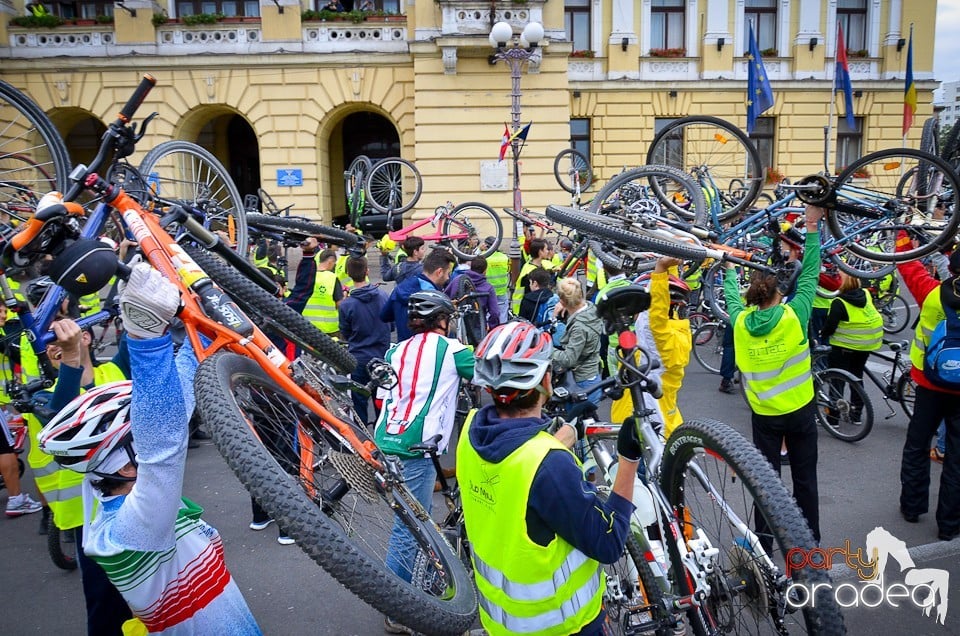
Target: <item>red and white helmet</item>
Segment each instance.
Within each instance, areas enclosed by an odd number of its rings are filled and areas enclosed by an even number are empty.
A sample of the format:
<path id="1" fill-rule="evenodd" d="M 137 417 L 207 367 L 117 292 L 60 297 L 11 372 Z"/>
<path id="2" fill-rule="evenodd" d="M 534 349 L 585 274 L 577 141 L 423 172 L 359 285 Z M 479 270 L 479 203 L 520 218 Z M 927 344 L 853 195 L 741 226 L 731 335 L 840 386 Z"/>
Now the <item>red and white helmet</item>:
<path id="1" fill-rule="evenodd" d="M 527 321 L 514 321 L 499 326 L 490 331 L 477 347 L 475 354 L 476 360 L 473 384 L 485 387 L 492 393 L 502 393 L 506 390 L 514 389 L 514 393 L 508 393 L 501 402 L 508 402 L 521 393 L 535 388 L 540 385 L 546 372 L 550 369 L 553 346 L 550 336 Z"/>
<path id="2" fill-rule="evenodd" d="M 38 436 L 40 450 L 53 456 L 58 464 L 79 473 L 95 473 L 101 476 L 111 476 L 98 471 L 106 458 L 117 448 L 125 448 L 132 462 L 134 454 L 130 421 L 131 381 L 122 381 L 102 385 L 76 398 L 60 411 L 53 420 L 44 427 Z"/>

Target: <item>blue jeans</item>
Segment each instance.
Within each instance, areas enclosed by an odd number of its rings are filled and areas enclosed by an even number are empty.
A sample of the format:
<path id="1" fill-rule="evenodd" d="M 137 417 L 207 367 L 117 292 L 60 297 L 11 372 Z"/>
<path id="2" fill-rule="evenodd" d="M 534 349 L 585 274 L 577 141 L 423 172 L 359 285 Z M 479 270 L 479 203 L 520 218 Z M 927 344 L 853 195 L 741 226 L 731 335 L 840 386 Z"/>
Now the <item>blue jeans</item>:
<path id="1" fill-rule="evenodd" d="M 418 545 L 404 525 L 399 519 L 395 518 L 389 542 L 385 563 L 387 567 L 405 581 L 410 582 L 412 578 L 412 567 L 418 549 Z M 405 482 L 407 487 L 428 513 L 431 511 L 433 493 L 437 475 L 435 466 L 429 457 L 407 459 L 402 461 L 402 470 Z"/>
<path id="2" fill-rule="evenodd" d="M 729 381 L 733 381 L 736 369 L 735 351 L 734 344 L 734 329 L 729 323 L 725 323 L 723 330 L 723 338 L 720 373 L 723 380 Z"/>
<path id="3" fill-rule="evenodd" d="M 599 373 L 592 378 L 582 381 L 575 382 L 581 388 L 587 388 L 600 382 L 601 378 Z M 587 398 L 594 406 L 599 406 L 602 396 L 602 390 L 595 390 L 588 395 Z"/>
<path id="4" fill-rule="evenodd" d="M 369 424 L 369 408 L 370 396 L 361 395 L 355 392 L 351 392 L 351 395 L 355 411 L 364 424 Z M 350 374 L 351 379 L 361 385 L 366 385 L 370 380 L 369 372 L 366 367 L 367 361 L 362 362 L 358 360 L 356 368 Z"/>
<path id="5" fill-rule="evenodd" d="M 946 453 L 946 429 L 945 422 L 941 421 L 941 422 L 937 430 L 937 437 L 936 448 L 940 451 L 941 455 Z"/>

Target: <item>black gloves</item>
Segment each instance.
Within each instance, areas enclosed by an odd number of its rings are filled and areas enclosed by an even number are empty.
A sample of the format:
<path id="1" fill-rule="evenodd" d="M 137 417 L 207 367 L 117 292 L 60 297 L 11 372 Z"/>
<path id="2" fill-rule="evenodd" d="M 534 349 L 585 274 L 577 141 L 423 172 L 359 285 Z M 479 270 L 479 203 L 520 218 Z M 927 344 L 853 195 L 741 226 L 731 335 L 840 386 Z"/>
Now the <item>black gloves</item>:
<path id="1" fill-rule="evenodd" d="M 642 446 L 637 431 L 637 423 L 635 417 L 628 417 L 624 421 L 618 434 L 617 443 L 617 451 L 620 456 L 629 461 L 639 461 L 642 456 Z"/>

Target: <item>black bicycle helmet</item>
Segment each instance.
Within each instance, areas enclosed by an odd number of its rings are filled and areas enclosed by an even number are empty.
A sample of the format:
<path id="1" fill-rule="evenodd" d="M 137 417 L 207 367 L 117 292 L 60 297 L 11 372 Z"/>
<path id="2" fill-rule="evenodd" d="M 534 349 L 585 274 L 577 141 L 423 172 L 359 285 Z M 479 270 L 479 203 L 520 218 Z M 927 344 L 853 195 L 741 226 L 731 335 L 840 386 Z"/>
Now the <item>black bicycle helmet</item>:
<path id="1" fill-rule="evenodd" d="M 42 276 L 28 282 L 25 287 L 25 295 L 30 305 L 34 307 L 38 306 L 48 290 L 55 285 L 52 279 L 48 276 Z"/>
<path id="2" fill-rule="evenodd" d="M 440 315 L 452 316 L 455 312 L 453 304 L 449 297 L 441 292 L 433 290 L 426 290 L 413 293 L 409 298 L 408 305 L 408 316 L 413 317 L 428 318 Z"/>

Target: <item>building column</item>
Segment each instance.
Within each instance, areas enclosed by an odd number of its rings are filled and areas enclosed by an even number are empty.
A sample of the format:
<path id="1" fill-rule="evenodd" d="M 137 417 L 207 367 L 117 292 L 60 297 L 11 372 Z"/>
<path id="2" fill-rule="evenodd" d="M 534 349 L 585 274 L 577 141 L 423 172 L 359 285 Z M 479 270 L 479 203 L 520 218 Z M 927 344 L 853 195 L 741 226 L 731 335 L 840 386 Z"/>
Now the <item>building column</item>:
<path id="1" fill-rule="evenodd" d="M 701 57 L 703 64 L 703 75 L 705 79 L 714 79 L 723 75 L 730 76 L 736 49 L 733 37 L 729 30 L 729 0 L 707 0 L 706 15 L 706 23 L 703 41 L 703 52 Z"/>
<path id="2" fill-rule="evenodd" d="M 821 30 L 821 0 L 800 0 L 798 33 L 794 41 L 793 54 L 795 64 L 794 71 L 796 77 L 812 75 L 818 77 L 824 77 L 824 67 L 827 50 L 826 36 Z M 835 32 L 835 28 L 827 24 L 827 33 Z M 829 5 L 831 1 L 835 7 L 836 0 L 828 0 Z M 816 42 L 811 49 L 811 43 L 815 38 Z"/>
<path id="3" fill-rule="evenodd" d="M 608 79 L 639 79 L 639 56 L 640 52 L 639 41 L 635 28 L 634 2 L 630 0 L 613 0 L 612 7 L 612 25 L 607 54 L 608 62 Z M 593 18 L 593 24 L 599 26 L 601 17 L 595 14 Z"/>

